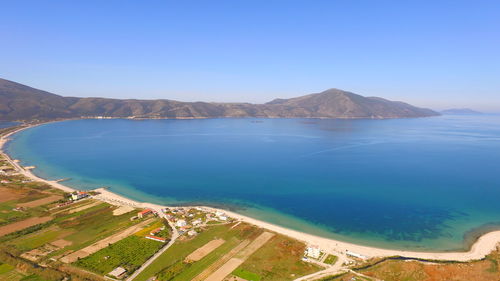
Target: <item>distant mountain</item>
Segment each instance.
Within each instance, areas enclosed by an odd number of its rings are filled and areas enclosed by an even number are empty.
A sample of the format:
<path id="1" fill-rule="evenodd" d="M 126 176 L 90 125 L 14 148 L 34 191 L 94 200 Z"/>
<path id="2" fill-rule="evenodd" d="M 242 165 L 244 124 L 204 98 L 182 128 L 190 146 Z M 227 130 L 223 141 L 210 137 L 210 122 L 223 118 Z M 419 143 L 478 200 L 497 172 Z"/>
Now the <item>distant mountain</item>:
<path id="1" fill-rule="evenodd" d="M 159 118 L 206 118 L 229 117 L 300 118 L 403 118 L 435 116 L 439 114 L 431 110 L 420 108 L 401 102 L 396 102 L 374 97 L 365 97 L 352 93 L 336 89 L 331 89 L 323 92 L 290 99 L 276 99 L 265 104 L 235 103 L 182 102 L 171 100 L 150 100 L 64 97 L 30 87 L 0 78 L 0 120 L 22 120 L 91 117 L 101 116 L 112 117 Z"/>
<path id="2" fill-rule="evenodd" d="M 289 99 L 276 99 L 264 105 L 273 106 L 273 110 L 281 116 L 290 117 L 306 117 L 349 118 L 400 118 L 417 117 L 434 116 L 439 114 L 429 109 L 420 108 L 401 102 L 390 101 L 382 98 L 374 97 L 364 97 L 353 93 L 335 89 L 331 89 L 323 92 Z"/>
<path id="3" fill-rule="evenodd" d="M 446 115 L 477 115 L 482 114 L 484 113 L 480 112 L 467 108 L 461 108 L 457 109 L 449 109 L 441 111 L 441 114 Z"/>

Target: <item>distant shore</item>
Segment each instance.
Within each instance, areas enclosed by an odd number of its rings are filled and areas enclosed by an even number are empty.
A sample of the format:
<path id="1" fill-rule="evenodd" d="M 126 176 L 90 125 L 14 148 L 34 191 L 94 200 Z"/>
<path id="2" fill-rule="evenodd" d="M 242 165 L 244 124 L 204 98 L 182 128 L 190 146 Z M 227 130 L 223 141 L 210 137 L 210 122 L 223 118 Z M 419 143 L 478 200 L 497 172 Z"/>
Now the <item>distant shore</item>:
<path id="1" fill-rule="evenodd" d="M 361 255 L 368 258 L 377 257 L 401 256 L 407 258 L 442 261 L 466 261 L 483 259 L 487 255 L 497 248 L 500 238 L 500 231 L 493 231 L 486 233 L 478 238 L 472 245 L 469 251 L 459 252 L 423 252 L 387 249 L 359 245 L 318 236 L 286 228 L 239 214 L 232 211 L 204 206 L 183 206 L 186 207 L 201 207 L 208 210 L 225 212 L 229 216 L 235 219 L 255 225 L 290 237 L 306 243 L 306 244 L 318 246 L 323 250 L 330 253 L 345 256 L 347 251 Z M 16 161 L 3 151 L 3 146 L 9 141 L 9 137 L 23 130 L 31 128 L 38 125 L 29 125 L 6 134 L 0 138 L 0 152 L 13 166 L 17 171 L 26 177 L 36 181 L 43 182 L 53 187 L 66 192 L 73 192 L 77 190 L 65 185 L 57 181 L 52 181 L 41 178 L 32 173 L 30 169 L 26 169 Z M 171 207 L 162 205 L 145 202 L 139 202 L 114 193 L 102 188 L 94 190 L 101 193 L 93 198 L 116 205 L 126 205 L 138 208 L 149 208 L 158 211 L 162 209 Z"/>

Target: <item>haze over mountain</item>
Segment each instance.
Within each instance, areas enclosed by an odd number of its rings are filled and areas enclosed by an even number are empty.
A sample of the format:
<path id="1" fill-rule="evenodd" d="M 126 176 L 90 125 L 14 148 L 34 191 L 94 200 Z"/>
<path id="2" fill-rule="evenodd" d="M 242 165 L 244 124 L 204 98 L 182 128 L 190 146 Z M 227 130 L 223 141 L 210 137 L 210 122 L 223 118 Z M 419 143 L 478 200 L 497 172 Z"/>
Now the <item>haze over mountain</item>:
<path id="1" fill-rule="evenodd" d="M 4 79 L 0 79 L 0 120 L 19 120 L 93 117 L 97 116 L 116 117 L 155 118 L 206 118 L 229 117 L 300 118 L 405 118 L 435 116 L 439 114 L 431 110 L 417 107 L 401 102 L 390 101 L 382 98 L 374 97 L 365 97 L 349 92 L 336 89 L 332 89 L 319 93 L 288 99 L 276 99 L 265 104 L 233 103 L 183 102 L 163 99 L 157 100 L 150 100 L 64 97 Z"/>
<path id="2" fill-rule="evenodd" d="M 476 111 L 472 109 L 466 108 L 455 108 L 453 109 L 449 109 L 441 111 L 441 114 L 446 115 L 474 115 L 483 114 L 482 112 Z"/>

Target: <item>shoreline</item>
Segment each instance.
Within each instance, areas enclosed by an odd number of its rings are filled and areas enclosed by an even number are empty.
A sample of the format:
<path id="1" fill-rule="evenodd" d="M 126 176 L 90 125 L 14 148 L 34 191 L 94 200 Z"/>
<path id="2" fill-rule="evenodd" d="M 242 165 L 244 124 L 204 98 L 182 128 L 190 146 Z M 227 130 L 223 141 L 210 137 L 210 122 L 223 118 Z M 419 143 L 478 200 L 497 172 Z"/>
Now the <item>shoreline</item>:
<path id="1" fill-rule="evenodd" d="M 500 231 L 493 231 L 483 234 L 473 243 L 468 251 L 450 252 L 424 252 L 400 250 L 386 249 L 355 244 L 318 236 L 290 229 L 246 216 L 228 210 L 204 206 L 181 206 L 186 208 L 193 207 L 199 207 L 213 212 L 218 211 L 226 213 L 229 217 L 267 229 L 303 242 L 309 245 L 319 246 L 322 250 L 336 255 L 345 256 L 347 251 L 355 253 L 369 258 L 376 257 L 385 257 L 398 256 L 417 259 L 443 261 L 459 261 L 463 262 L 473 260 L 478 260 L 482 259 L 496 249 L 500 240 Z M 43 182 L 57 189 L 67 192 L 72 192 L 77 190 L 62 184 L 57 181 L 52 181 L 41 178 L 37 176 L 10 157 L 3 149 L 4 145 L 10 140 L 9 137 L 23 130 L 47 123 L 39 123 L 41 124 L 28 125 L 8 133 L 0 137 L 0 154 L 22 175 L 33 180 Z M 98 200 L 106 202 L 115 205 L 124 205 L 133 206 L 137 208 L 149 208 L 159 212 L 162 209 L 172 207 L 146 202 L 141 202 L 130 199 L 112 192 L 103 188 L 94 189 L 101 194 L 92 197 Z"/>

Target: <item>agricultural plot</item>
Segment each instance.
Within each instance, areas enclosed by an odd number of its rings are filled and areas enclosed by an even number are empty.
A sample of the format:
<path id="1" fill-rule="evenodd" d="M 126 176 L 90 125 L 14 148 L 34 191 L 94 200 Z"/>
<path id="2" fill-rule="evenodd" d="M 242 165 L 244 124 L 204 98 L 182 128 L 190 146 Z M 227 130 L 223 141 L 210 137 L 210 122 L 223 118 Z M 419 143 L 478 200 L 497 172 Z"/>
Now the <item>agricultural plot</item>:
<path id="1" fill-rule="evenodd" d="M 2 203 L 18 199 L 22 198 L 24 195 L 24 193 L 22 192 L 16 192 L 12 189 L 4 187 L 0 187 L 0 203 Z"/>
<path id="2" fill-rule="evenodd" d="M 225 240 L 221 239 L 214 239 L 196 250 L 192 253 L 186 257 L 185 262 L 189 262 L 187 263 L 198 261 L 200 260 L 207 255 L 220 246 L 225 243 Z"/>
<path id="3" fill-rule="evenodd" d="M 5 201 L 1 203 L 0 204 L 0 226 L 6 225 L 18 221 L 28 218 L 31 216 L 29 212 L 26 212 L 14 210 L 16 203 L 15 199 L 12 201 Z M 2 196 L 1 193 L 0 196 Z"/>
<path id="4" fill-rule="evenodd" d="M 36 200 L 18 204 L 17 207 L 24 208 L 31 208 L 40 206 L 52 203 L 60 200 L 64 198 L 63 197 L 59 195 L 52 195 Z"/>
<path id="5" fill-rule="evenodd" d="M 329 254 L 325 259 L 323 262 L 326 264 L 330 264 L 331 265 L 335 264 L 338 258 L 334 255 Z"/>
<path id="6" fill-rule="evenodd" d="M 132 212 L 119 216 L 113 216 L 113 210 L 116 208 L 106 204 L 99 204 L 99 205 L 77 212 L 69 214 L 60 214 L 56 217 L 57 225 L 63 229 L 68 229 L 74 232 L 63 238 L 73 244 L 69 246 L 64 250 L 76 251 L 121 231 L 140 222 L 140 221 L 131 222 L 129 218 L 133 216 Z"/>
<path id="7" fill-rule="evenodd" d="M 248 257 L 261 247 L 275 235 L 275 234 L 268 232 L 263 232 L 254 240 L 242 249 L 238 249 L 234 255 L 230 256 L 228 254 L 227 260 L 222 258 L 221 262 L 225 262 L 214 271 L 209 269 L 208 273 L 210 274 L 206 278 L 205 275 L 201 274 L 194 280 L 218 281 L 223 279 L 227 276 L 246 260 Z"/>
<path id="8" fill-rule="evenodd" d="M 276 235 L 263 246 L 256 251 L 242 264 L 231 274 L 242 277 L 240 272 L 251 272 L 252 274 L 260 276 L 262 280 L 293 280 L 301 276 L 304 276 L 322 270 L 319 266 L 309 263 L 303 262 L 302 257 L 305 247 L 303 243 L 282 235 Z"/>
<path id="9" fill-rule="evenodd" d="M 91 244 L 110 236 L 136 224 L 142 221 L 130 221 L 130 218 L 135 214 L 131 213 L 124 214 L 117 216 L 113 215 L 113 210 L 117 208 L 111 205 L 97 201 L 90 201 L 89 204 L 83 204 L 87 208 L 81 208 L 82 204 L 77 204 L 75 208 L 71 207 L 59 208 L 54 208 L 49 211 L 44 207 L 34 207 L 24 212 L 28 218 L 11 224 L 0 226 L 0 234 L 4 234 L 0 241 L 13 248 L 18 255 L 21 255 L 26 259 L 34 261 L 45 260 L 55 256 L 59 256 L 70 251 L 76 251 Z M 0 207 L 8 208 L 17 204 L 20 200 L 16 200 L 7 202 L 0 203 Z M 51 214 L 54 216 L 38 217 L 29 217 L 37 213 Z"/>
<path id="10" fill-rule="evenodd" d="M 25 188 L 13 189 L 15 188 L 0 187 L 0 226 L 2 226 L 17 222 L 32 217 L 41 217 L 49 215 L 47 211 L 44 207 L 29 208 L 18 208 L 19 206 L 24 204 L 29 201 L 38 200 L 43 197 L 47 197 L 49 195 L 37 191 L 29 190 Z"/>
<path id="11" fill-rule="evenodd" d="M 126 269 L 128 273 L 131 273 L 141 266 L 145 261 L 161 248 L 164 244 L 159 242 L 132 235 L 117 242 L 85 258 L 78 260 L 75 265 L 103 275 L 107 274 L 117 267 L 120 266 Z"/>
<path id="12" fill-rule="evenodd" d="M 144 281 L 154 276 L 159 280 L 189 281 L 196 280 L 240 280 L 292 280 L 322 269 L 318 266 L 301 261 L 305 245 L 300 242 L 284 236 L 266 232 L 257 227 L 242 223 L 238 225 L 233 224 L 209 226 L 195 238 L 177 242 L 134 279 L 140 281 Z M 200 253 L 204 253 L 200 258 L 192 259 Z M 224 240 L 222 244 L 217 246 L 220 242 L 212 242 Z"/>
<path id="13" fill-rule="evenodd" d="M 64 230 L 55 225 L 47 228 L 34 233 L 23 236 L 10 243 L 18 249 L 22 251 L 28 251 L 37 248 L 54 241 L 62 238 L 68 235 L 73 231 L 69 230 Z"/>
<path id="14" fill-rule="evenodd" d="M 95 253 L 111 244 L 115 243 L 131 235 L 147 224 L 151 222 L 151 219 L 140 223 L 136 225 L 130 227 L 123 231 L 108 237 L 95 243 L 80 250 L 72 253 L 60 259 L 63 263 L 73 263 L 79 259 L 84 258 L 94 253 Z M 155 243 L 158 244 L 158 242 Z"/>
<path id="15" fill-rule="evenodd" d="M 17 281 L 21 280 L 24 276 L 18 272 L 16 271 L 14 267 L 8 264 L 1 264 L 0 267 L 0 280 L 11 281 Z"/>
<path id="16" fill-rule="evenodd" d="M 238 277 L 245 280 L 250 281 L 259 281 L 263 278 L 261 276 L 255 273 L 251 272 L 241 269 L 236 269 L 232 274 L 233 276 Z M 224 280 L 228 280 L 227 281 L 238 279 L 239 278 L 229 277 L 228 278 Z"/>
<path id="17" fill-rule="evenodd" d="M 28 218 L 24 220 L 9 224 L 0 227 L 0 236 L 2 236 L 18 231 L 22 230 L 26 228 L 40 224 L 42 224 L 51 220 L 52 220 L 52 217 L 47 216 L 49 217 L 38 217 Z"/>
<path id="18" fill-rule="evenodd" d="M 231 230 L 231 225 L 221 225 L 207 226 L 207 228 L 194 238 L 178 241 L 173 245 L 140 274 L 136 277 L 135 281 L 145 281 L 153 276 L 158 276 L 160 280 L 169 280 L 172 276 L 176 276 L 176 280 L 191 280 L 218 259 L 235 247 L 245 239 L 252 239 L 259 235 L 262 231 L 258 228 L 252 227 L 246 224 L 241 224 Z M 191 254 L 211 241 L 218 239 L 224 239 L 226 242 L 198 261 L 193 263 L 187 263 L 183 261 Z"/>
<path id="19" fill-rule="evenodd" d="M 33 274 L 31 275 L 26 275 L 16 270 L 15 267 L 8 264 L 1 264 L 0 262 L 0 280 L 5 281 L 46 281 L 46 280 L 38 276 Z"/>

